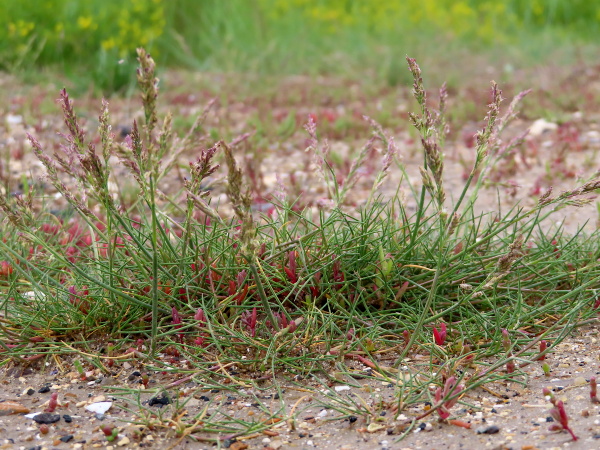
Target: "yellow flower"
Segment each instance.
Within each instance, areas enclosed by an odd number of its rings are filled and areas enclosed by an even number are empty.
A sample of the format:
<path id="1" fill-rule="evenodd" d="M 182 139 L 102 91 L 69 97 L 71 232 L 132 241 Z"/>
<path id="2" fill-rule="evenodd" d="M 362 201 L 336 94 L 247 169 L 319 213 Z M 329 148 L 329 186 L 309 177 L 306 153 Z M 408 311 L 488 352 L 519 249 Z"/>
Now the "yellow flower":
<path id="1" fill-rule="evenodd" d="M 85 30 L 86 29 L 96 29 L 97 25 L 93 23 L 93 18 L 90 16 L 82 16 L 78 17 L 77 22 L 78 27 Z"/>
<path id="2" fill-rule="evenodd" d="M 111 38 L 104 40 L 101 43 L 101 47 L 105 50 L 107 51 L 115 47 L 116 45 L 115 39 L 111 37 Z"/>

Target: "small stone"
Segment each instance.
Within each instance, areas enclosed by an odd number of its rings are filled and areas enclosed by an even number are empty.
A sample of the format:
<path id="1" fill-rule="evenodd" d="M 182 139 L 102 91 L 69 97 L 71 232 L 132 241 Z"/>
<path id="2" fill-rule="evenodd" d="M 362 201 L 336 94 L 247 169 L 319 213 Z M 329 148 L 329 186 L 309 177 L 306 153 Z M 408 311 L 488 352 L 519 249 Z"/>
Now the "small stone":
<path id="1" fill-rule="evenodd" d="M 35 392 L 36 391 L 32 388 L 29 388 L 26 392 L 26 394 L 30 396 L 34 394 Z"/>
<path id="2" fill-rule="evenodd" d="M 585 378 L 581 377 L 576 377 L 573 383 L 574 386 L 582 386 L 587 384 L 588 383 Z"/>
<path id="3" fill-rule="evenodd" d="M 33 419 L 36 423 L 43 424 L 51 424 L 60 421 L 61 416 L 57 414 L 47 413 L 42 413 L 34 416 Z"/>
<path id="4" fill-rule="evenodd" d="M 153 406 L 157 405 L 160 408 L 171 403 L 171 401 L 167 395 L 163 392 L 158 396 L 151 398 L 148 403 L 149 406 Z"/>
<path id="5" fill-rule="evenodd" d="M 63 415 L 63 420 L 67 423 L 71 423 L 72 421 L 72 417 L 70 415 L 66 414 Z"/>
<path id="6" fill-rule="evenodd" d="M 492 425 L 490 426 L 485 426 L 479 427 L 476 429 L 476 433 L 479 434 L 495 434 L 499 432 L 500 430 L 498 426 Z"/>
<path id="7" fill-rule="evenodd" d="M 270 447 L 275 450 L 276 450 L 280 449 L 283 445 L 284 444 L 282 440 L 274 440 L 270 443 Z"/>
<path id="8" fill-rule="evenodd" d="M 128 445 L 130 443 L 130 439 L 126 436 L 119 440 L 117 444 L 117 445 L 121 447 L 124 446 Z"/>
<path id="9" fill-rule="evenodd" d="M 72 440 L 73 439 L 73 435 L 69 434 L 61 437 L 60 440 L 61 441 L 65 443 L 66 443 Z"/>
<path id="10" fill-rule="evenodd" d="M 44 386 L 38 390 L 38 393 L 46 393 L 50 391 L 50 387 L 48 386 Z"/>

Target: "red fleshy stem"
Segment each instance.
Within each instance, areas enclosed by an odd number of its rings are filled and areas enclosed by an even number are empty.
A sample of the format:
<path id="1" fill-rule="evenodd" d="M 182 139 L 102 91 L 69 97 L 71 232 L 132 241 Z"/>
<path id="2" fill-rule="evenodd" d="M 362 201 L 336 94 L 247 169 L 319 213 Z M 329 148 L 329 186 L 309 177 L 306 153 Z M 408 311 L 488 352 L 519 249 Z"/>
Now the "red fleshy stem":
<path id="1" fill-rule="evenodd" d="M 593 403 L 600 403 L 600 401 L 597 396 L 597 385 L 596 378 L 591 376 L 590 381 L 590 398 Z"/>
<path id="2" fill-rule="evenodd" d="M 444 345 L 446 339 L 447 333 L 447 329 L 446 325 L 443 321 L 440 325 L 440 330 L 438 330 L 435 326 L 433 329 L 434 340 L 437 345 L 440 346 Z"/>
<path id="3" fill-rule="evenodd" d="M 44 411 L 50 413 L 54 412 L 58 404 L 57 397 L 58 399 L 58 392 L 53 392 L 51 395 L 48 406 Z"/>
<path id="4" fill-rule="evenodd" d="M 547 348 L 547 342 L 544 340 L 542 340 L 539 345 L 540 353 L 543 353 Z M 538 356 L 537 360 L 540 361 L 546 360 L 545 359 L 545 354 L 541 354 L 543 355 Z"/>

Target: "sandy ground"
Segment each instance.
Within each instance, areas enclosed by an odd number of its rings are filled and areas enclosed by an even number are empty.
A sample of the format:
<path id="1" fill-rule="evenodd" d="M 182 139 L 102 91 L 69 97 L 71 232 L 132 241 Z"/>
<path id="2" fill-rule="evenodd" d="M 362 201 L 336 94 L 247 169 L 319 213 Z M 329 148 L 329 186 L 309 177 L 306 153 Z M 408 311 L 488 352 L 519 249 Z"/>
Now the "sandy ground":
<path id="1" fill-rule="evenodd" d="M 213 414 L 226 413 L 234 417 L 255 418 L 257 422 L 267 420 L 270 412 L 278 418 L 268 430 L 227 440 L 222 436 L 221 448 L 323 449 L 505 449 L 552 449 L 556 448 L 587 449 L 597 448 L 600 437 L 600 406 L 589 401 L 589 378 L 599 373 L 600 355 L 599 326 L 589 324 L 561 344 L 546 358 L 552 372 L 545 377 L 540 364 L 529 365 L 513 382 L 491 384 L 465 395 L 452 410 L 453 416 L 470 424 L 470 430 L 438 422 L 434 414 L 413 423 L 411 419 L 425 411 L 426 404 L 420 404 L 397 415 L 391 406 L 397 403 L 399 388 L 396 380 L 372 380 L 359 378 L 369 374 L 369 369 L 357 367 L 357 376 L 330 386 L 308 379 L 301 382 L 281 381 L 277 390 L 270 382 L 256 382 L 254 387 L 243 387 L 221 390 L 207 389 L 193 380 L 166 390 L 168 398 L 187 402 L 184 406 L 153 404 L 151 399 L 164 397 L 161 389 L 182 376 L 153 375 L 147 391 L 143 387 L 137 374 L 144 371 L 143 363 L 136 366 L 126 363 L 114 370 L 114 376 L 89 374 L 92 381 L 81 381 L 78 373 L 37 370 L 18 368 L 0 373 L 3 401 L 0 405 L 0 448 L 151 448 L 204 449 L 218 448 L 216 444 L 197 442 L 191 437 L 176 437 L 175 422 L 168 423 L 179 413 L 185 417 L 197 415 L 206 408 Z M 53 392 L 58 392 L 58 405 L 55 412 L 61 419 L 50 426 L 46 435 L 40 432 L 41 425 L 20 414 L 2 415 L 2 404 L 13 402 L 35 412 L 44 412 Z M 544 387 L 550 388 L 557 398 L 564 401 L 572 429 L 579 439 L 574 443 L 566 432 L 550 432 L 550 404 L 541 393 Z M 340 413 L 340 404 L 349 399 L 360 405 L 359 396 L 372 414 Z M 106 425 L 116 426 L 119 434 L 111 444 L 99 429 Z M 85 408 L 100 402 L 108 402 L 111 406 L 105 414 L 96 414 Z M 140 404 L 136 407 L 136 395 L 119 392 L 114 388 L 127 387 L 140 392 Z M 144 425 L 143 416 L 149 417 L 154 416 L 153 432 Z M 332 390 L 336 392 L 339 401 L 332 401 Z"/>

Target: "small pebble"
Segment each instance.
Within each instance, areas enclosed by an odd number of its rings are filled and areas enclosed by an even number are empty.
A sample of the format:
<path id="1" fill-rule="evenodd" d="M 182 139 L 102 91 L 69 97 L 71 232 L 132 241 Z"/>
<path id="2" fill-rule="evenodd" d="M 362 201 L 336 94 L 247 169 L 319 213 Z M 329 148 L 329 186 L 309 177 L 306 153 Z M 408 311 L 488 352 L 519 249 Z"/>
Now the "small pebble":
<path id="1" fill-rule="evenodd" d="M 163 392 L 161 395 L 151 398 L 148 403 L 149 406 L 157 406 L 160 408 L 171 403 L 171 401 L 167 395 Z"/>
<path id="2" fill-rule="evenodd" d="M 49 386 L 45 386 L 41 388 L 38 391 L 38 393 L 46 393 L 50 391 L 50 387 Z"/>
<path id="3" fill-rule="evenodd" d="M 62 416 L 64 417 L 63 418 L 66 423 L 71 423 L 72 421 L 72 417 L 70 415 L 66 414 Z"/>
<path id="4" fill-rule="evenodd" d="M 477 434 L 495 434 L 499 432 L 500 430 L 498 426 L 492 425 L 490 426 L 479 427 L 475 430 Z"/>
<path id="5" fill-rule="evenodd" d="M 66 443 L 72 440 L 73 439 L 73 435 L 69 434 L 61 437 L 60 440 L 61 441 L 65 443 Z"/>
<path id="6" fill-rule="evenodd" d="M 43 424 L 50 424 L 55 423 L 59 421 L 61 417 L 57 414 L 47 413 L 42 413 L 34 416 L 33 419 L 36 423 Z"/>

